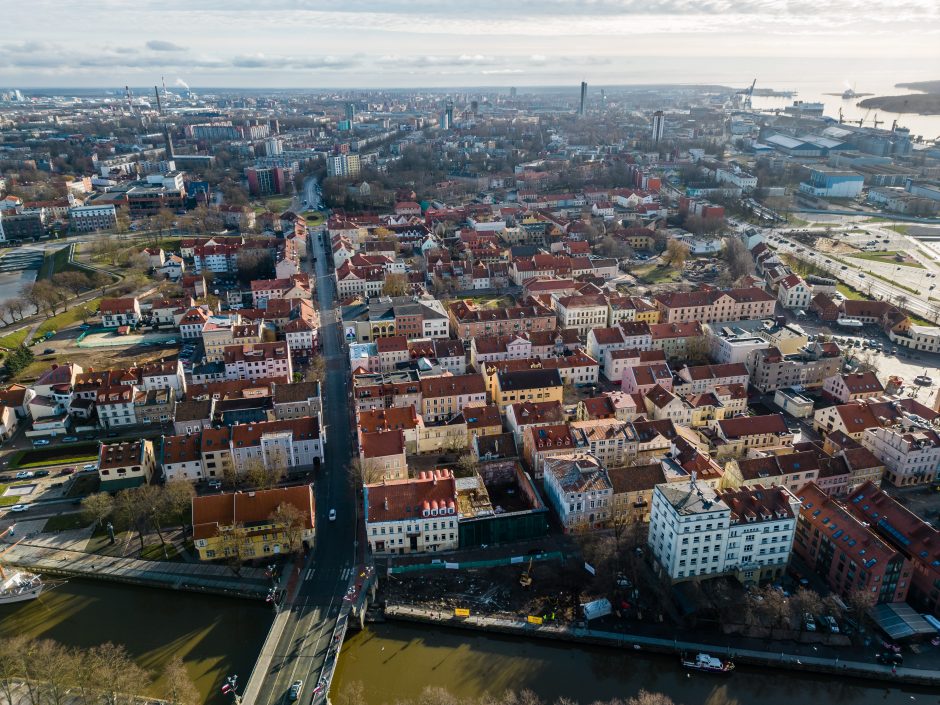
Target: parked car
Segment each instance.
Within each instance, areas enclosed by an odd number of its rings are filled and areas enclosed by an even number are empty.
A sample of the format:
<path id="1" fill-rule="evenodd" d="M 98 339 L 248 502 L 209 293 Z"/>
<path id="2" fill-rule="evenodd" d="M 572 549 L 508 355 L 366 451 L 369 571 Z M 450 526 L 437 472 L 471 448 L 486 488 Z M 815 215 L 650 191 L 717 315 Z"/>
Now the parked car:
<path id="1" fill-rule="evenodd" d="M 20 479 L 28 479 L 34 477 L 34 473 L 29 471 L 20 471 L 15 474 L 15 479 L 19 480 Z"/>
<path id="2" fill-rule="evenodd" d="M 95 471 L 99 468 L 98 467 L 97 463 L 91 463 L 83 466 L 82 470 L 85 472 L 90 472 Z"/>
<path id="3" fill-rule="evenodd" d="M 33 441 L 33 445 L 34 447 L 38 447 L 50 445 L 50 441 L 46 439 L 39 439 Z"/>
<path id="4" fill-rule="evenodd" d="M 331 522 L 336 520 L 336 510 L 334 509 L 330 509 L 329 514 L 329 521 L 332 521 Z"/>
<path id="5" fill-rule="evenodd" d="M 12 512 L 24 512 L 28 510 L 29 506 L 30 505 L 24 504 L 11 505 L 10 510 Z"/>
<path id="6" fill-rule="evenodd" d="M 62 438 L 62 442 L 65 443 L 73 443 L 78 441 L 80 439 L 76 436 L 67 436 Z"/>
<path id="7" fill-rule="evenodd" d="M 43 354 L 55 354 L 56 350 L 53 348 L 47 348 L 43 350 Z"/>
<path id="8" fill-rule="evenodd" d="M 39 478 L 46 477 L 50 475 L 50 472 L 47 470 L 39 470 L 34 473 L 34 477 Z"/>
<path id="9" fill-rule="evenodd" d="M 833 634 L 838 634 L 840 630 L 837 622 L 833 616 L 829 615 L 824 615 L 819 618 L 819 620 L 828 631 Z"/>
<path id="10" fill-rule="evenodd" d="M 878 662 L 887 665 L 898 666 L 903 664 L 903 656 L 898 653 L 890 651 L 877 653 L 876 659 Z"/>
<path id="11" fill-rule="evenodd" d="M 222 486 L 222 482 L 219 480 L 211 480 L 208 484 L 209 488 L 215 490 L 220 490 Z"/>
<path id="12" fill-rule="evenodd" d="M 59 475 L 64 475 L 62 476 L 74 474 L 75 470 L 74 468 L 64 468 L 59 471 Z"/>
<path id="13" fill-rule="evenodd" d="M 815 632 L 817 629 L 817 625 L 811 613 L 805 613 L 804 616 L 804 625 L 805 629 L 809 632 Z"/>

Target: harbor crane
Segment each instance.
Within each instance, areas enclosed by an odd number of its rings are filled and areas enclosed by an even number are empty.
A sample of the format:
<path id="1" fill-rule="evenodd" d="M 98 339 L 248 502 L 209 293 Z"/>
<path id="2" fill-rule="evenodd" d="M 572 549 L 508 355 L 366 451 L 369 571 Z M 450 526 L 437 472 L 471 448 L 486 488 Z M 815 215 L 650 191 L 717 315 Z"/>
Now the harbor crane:
<path id="1" fill-rule="evenodd" d="M 752 82 L 751 86 L 745 93 L 745 97 L 743 105 L 745 109 L 752 109 L 752 100 L 754 88 L 756 84 L 756 77 Z"/>

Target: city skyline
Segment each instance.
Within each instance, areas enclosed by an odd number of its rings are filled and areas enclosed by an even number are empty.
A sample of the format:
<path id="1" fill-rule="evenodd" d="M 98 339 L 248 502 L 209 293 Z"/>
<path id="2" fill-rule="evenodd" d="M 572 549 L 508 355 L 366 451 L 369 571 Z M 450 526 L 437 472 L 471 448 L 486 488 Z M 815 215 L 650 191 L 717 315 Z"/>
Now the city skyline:
<path id="1" fill-rule="evenodd" d="M 0 84 L 39 87 L 73 85 L 90 87 L 150 83 L 154 74 L 181 77 L 188 83 L 224 87 L 258 86 L 299 87 L 417 87 L 568 83 L 586 80 L 592 84 L 643 83 L 653 64 L 666 75 L 657 81 L 710 83 L 738 71 L 751 73 L 750 62 L 765 60 L 769 72 L 776 68 L 797 71 L 809 61 L 855 57 L 873 61 L 937 57 L 940 6 L 929 0 L 885 0 L 783 4 L 769 0 L 747 0 L 743 2 L 668 0 L 651 4 L 630 0 L 523 1 L 509 6 L 485 0 L 468 7 L 441 7 L 430 0 L 378 3 L 371 0 L 352 0 L 339 10 L 319 1 L 273 0 L 261 12 L 253 2 L 208 0 L 196 6 L 176 0 L 140 2 L 132 10 L 112 1 L 81 8 L 39 0 L 8 10 L 9 25 L 17 27 L 16 40 L 0 41 Z M 75 45 L 75 35 L 113 38 L 108 44 Z M 147 28 L 138 35 L 128 36 L 127 27 Z"/>

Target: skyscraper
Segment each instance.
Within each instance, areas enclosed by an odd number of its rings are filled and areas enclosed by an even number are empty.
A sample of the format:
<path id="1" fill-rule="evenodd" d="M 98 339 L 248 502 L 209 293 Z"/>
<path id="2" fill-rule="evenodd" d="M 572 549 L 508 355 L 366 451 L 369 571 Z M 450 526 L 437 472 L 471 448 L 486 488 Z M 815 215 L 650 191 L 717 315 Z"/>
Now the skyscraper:
<path id="1" fill-rule="evenodd" d="M 345 114 L 346 120 L 352 122 L 356 114 L 356 106 L 352 103 L 347 103 L 345 107 Z"/>
<path id="2" fill-rule="evenodd" d="M 510 90 L 510 98 L 514 100 L 517 96 L 517 90 L 515 87 L 511 87 Z"/>
<path id="3" fill-rule="evenodd" d="M 665 119 L 663 111 L 660 110 L 653 113 L 651 131 L 651 136 L 654 143 L 658 143 L 663 139 L 665 124 Z"/>
<path id="4" fill-rule="evenodd" d="M 579 115 L 583 117 L 585 110 L 585 106 L 587 90 L 587 83 L 582 81 L 580 89 L 580 100 Z"/>

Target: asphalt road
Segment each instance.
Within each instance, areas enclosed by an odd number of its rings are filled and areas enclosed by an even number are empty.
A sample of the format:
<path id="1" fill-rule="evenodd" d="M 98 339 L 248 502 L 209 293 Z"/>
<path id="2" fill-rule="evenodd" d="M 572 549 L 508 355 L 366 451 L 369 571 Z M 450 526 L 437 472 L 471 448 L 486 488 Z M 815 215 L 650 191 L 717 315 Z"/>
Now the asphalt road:
<path id="1" fill-rule="evenodd" d="M 879 264 L 843 255 L 837 255 L 845 264 L 824 253 L 817 252 L 778 231 L 772 233 L 767 231 L 768 238 L 777 237 L 777 241 L 771 240 L 767 243 L 782 253 L 788 253 L 799 259 L 812 263 L 837 279 L 877 299 L 894 300 L 900 295 L 907 299 L 906 307 L 915 314 L 929 320 L 936 319 L 936 308 L 927 301 L 934 289 L 927 289 L 940 279 L 927 277 L 928 274 L 936 274 L 936 264 L 925 258 L 919 258 L 926 264 L 924 269 Z M 905 286 L 916 289 L 918 293 L 914 294 L 875 277 L 870 274 L 876 270 L 883 277 L 902 280 Z M 885 231 L 879 230 L 877 234 L 882 235 Z M 898 233 L 891 233 L 896 239 Z M 874 228 L 867 228 L 874 233 Z M 874 237 L 862 236 L 870 239 Z"/>
<path id="2" fill-rule="evenodd" d="M 326 428 L 326 458 L 318 473 L 315 484 L 316 506 L 316 537 L 312 559 L 306 562 L 300 575 L 301 585 L 290 611 L 290 616 L 257 699 L 258 705 L 270 705 L 287 702 L 287 691 L 294 680 L 303 679 L 304 686 L 298 702 L 309 702 L 320 673 L 355 562 L 356 512 L 355 497 L 346 475 L 350 452 L 352 431 L 347 400 L 348 374 L 342 350 L 339 327 L 334 321 L 334 287 L 329 283 L 322 240 L 316 236 L 313 249 L 317 256 L 315 272 L 317 277 L 323 351 L 327 365 L 327 375 L 323 387 L 324 420 Z M 328 521 L 329 509 L 336 509 L 336 521 Z"/>

